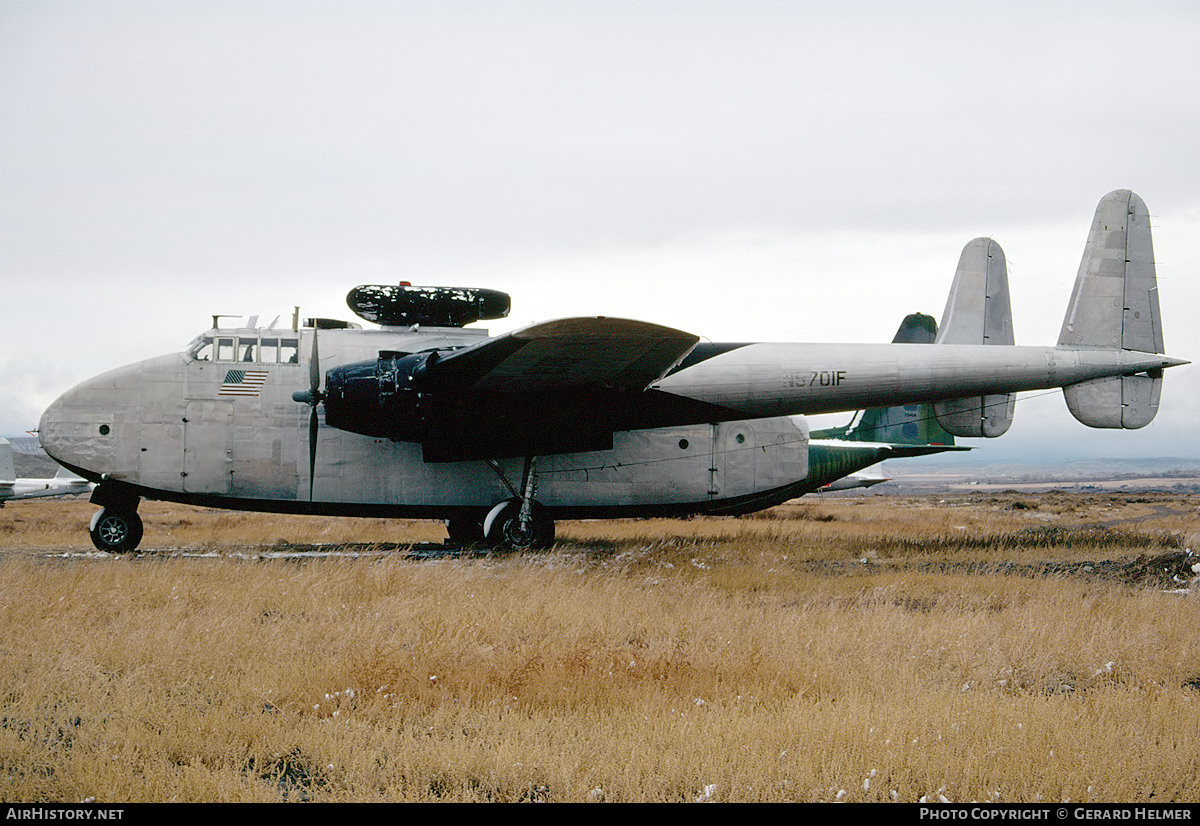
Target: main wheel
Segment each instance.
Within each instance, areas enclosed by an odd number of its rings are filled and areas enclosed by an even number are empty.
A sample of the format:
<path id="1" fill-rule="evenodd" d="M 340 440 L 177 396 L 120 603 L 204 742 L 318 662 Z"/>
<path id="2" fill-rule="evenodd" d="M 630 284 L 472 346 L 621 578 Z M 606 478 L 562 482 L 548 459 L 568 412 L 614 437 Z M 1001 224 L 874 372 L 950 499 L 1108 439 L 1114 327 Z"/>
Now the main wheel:
<path id="1" fill-rule="evenodd" d="M 497 505 L 492 509 L 484 523 L 485 542 L 497 550 L 519 550 L 548 548 L 553 545 L 555 534 L 554 522 L 547 514 L 545 508 L 537 502 L 532 502 L 529 523 L 523 527 L 520 519 L 521 503 L 519 499 L 513 498 Z"/>
<path id="2" fill-rule="evenodd" d="M 94 515 L 89 526 L 89 533 L 94 546 L 99 550 L 112 553 L 121 553 L 135 550 L 143 537 L 143 523 L 136 512 L 103 508 Z"/>

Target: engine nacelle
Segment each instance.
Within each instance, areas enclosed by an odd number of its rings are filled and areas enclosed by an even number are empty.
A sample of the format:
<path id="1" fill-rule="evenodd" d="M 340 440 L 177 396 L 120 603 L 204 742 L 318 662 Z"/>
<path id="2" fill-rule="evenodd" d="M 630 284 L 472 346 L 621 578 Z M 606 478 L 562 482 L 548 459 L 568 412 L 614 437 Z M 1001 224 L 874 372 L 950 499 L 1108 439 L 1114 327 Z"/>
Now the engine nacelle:
<path id="1" fill-rule="evenodd" d="M 328 426 L 364 435 L 402 441 L 421 441 L 425 428 L 425 395 L 420 390 L 421 378 L 427 369 L 438 357 L 437 351 L 410 353 L 382 351 L 376 360 L 338 366 L 328 372 L 324 398 L 325 422 Z"/>

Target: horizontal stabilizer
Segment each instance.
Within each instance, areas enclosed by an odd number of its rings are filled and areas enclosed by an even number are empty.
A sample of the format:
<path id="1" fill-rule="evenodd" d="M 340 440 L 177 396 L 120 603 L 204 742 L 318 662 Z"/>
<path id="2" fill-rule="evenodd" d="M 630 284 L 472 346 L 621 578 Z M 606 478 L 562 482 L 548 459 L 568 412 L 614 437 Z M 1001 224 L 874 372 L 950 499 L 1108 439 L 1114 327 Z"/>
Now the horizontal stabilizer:
<path id="1" fill-rule="evenodd" d="M 1150 353 L 1164 353 L 1164 347 L 1149 214 L 1143 199 L 1126 189 L 1107 194 L 1097 207 L 1058 342 L 1059 348 L 1082 349 L 1127 350 Z M 1097 428 L 1139 428 L 1151 423 L 1157 411 L 1161 392 L 1161 370 L 1154 373 L 1101 379 L 1063 388 L 1070 412 L 1082 423 Z"/>
<path id="2" fill-rule="evenodd" d="M 964 247 L 936 339 L 936 344 L 975 345 L 1013 345 L 1014 341 L 1006 262 L 1003 249 L 991 238 L 975 238 Z M 1016 395 L 1008 394 L 955 399 L 936 403 L 934 407 L 938 421 L 951 434 L 962 437 L 996 437 L 1005 433 L 1011 425 Z"/>
<path id="3" fill-rule="evenodd" d="M 941 426 L 930 403 L 922 403 L 864 410 L 858 413 L 849 426 L 822 430 L 814 433 L 812 438 L 839 439 L 852 442 L 886 443 L 894 445 L 925 445 L 954 446 L 954 437 Z"/>

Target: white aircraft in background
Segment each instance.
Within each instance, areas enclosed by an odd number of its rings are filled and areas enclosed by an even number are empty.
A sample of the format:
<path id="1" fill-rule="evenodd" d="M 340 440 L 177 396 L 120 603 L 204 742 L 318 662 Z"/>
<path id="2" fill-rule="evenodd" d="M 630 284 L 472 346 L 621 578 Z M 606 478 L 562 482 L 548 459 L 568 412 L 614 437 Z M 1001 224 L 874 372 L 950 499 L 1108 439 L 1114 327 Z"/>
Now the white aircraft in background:
<path id="1" fill-rule="evenodd" d="M 7 500 L 90 493 L 94 485 L 62 468 L 51 478 L 17 478 L 15 471 L 12 446 L 7 439 L 0 438 L 0 507 Z"/>
<path id="2" fill-rule="evenodd" d="M 883 475 L 882 463 L 859 472 L 841 478 L 819 489 L 819 492 L 830 492 L 870 487 L 891 480 Z"/>

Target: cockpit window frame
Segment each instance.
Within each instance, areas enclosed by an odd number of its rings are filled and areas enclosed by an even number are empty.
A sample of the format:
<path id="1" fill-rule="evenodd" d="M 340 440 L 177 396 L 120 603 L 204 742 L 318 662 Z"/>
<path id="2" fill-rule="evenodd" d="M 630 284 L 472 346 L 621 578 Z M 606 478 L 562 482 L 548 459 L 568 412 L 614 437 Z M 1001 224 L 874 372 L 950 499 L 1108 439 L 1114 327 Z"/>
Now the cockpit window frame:
<path id="1" fill-rule="evenodd" d="M 184 350 L 184 354 L 193 361 L 212 362 L 215 355 L 214 344 L 214 337 L 208 334 L 201 334 L 192 340 Z M 207 349 L 208 355 L 202 358 L 201 356 Z"/>
<path id="2" fill-rule="evenodd" d="M 220 335 L 209 332 L 199 335 L 184 348 L 184 355 L 192 361 L 211 363 L 235 364 L 298 365 L 300 360 L 300 337 L 296 335 L 246 335 L 230 334 Z M 272 355 L 269 360 L 264 357 L 268 354 Z"/>

